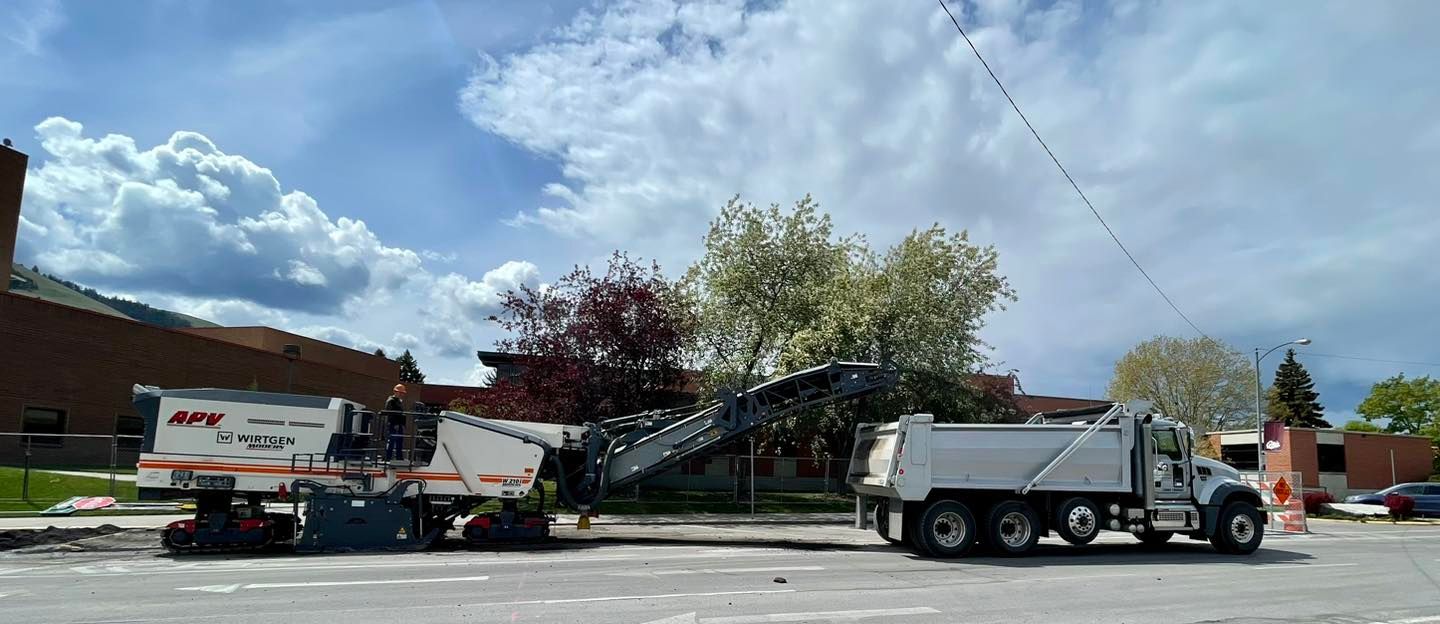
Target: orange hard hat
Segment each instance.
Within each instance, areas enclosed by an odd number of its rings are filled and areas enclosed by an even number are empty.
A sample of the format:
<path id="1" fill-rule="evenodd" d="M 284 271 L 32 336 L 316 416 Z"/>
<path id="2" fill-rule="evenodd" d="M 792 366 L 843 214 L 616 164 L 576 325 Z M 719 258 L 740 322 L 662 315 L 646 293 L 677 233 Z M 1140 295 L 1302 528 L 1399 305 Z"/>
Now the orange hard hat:
<path id="1" fill-rule="evenodd" d="M 393 389 L 394 392 L 403 394 L 407 392 L 407 387 L 403 384 L 396 384 Z"/>

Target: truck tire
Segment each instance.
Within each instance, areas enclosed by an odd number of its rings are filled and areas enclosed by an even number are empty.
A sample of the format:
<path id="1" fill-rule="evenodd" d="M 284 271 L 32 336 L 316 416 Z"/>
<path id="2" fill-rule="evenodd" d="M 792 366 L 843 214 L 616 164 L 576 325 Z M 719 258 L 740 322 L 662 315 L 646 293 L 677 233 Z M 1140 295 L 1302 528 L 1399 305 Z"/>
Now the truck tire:
<path id="1" fill-rule="evenodd" d="M 915 539 L 929 556 L 940 558 L 960 557 L 967 553 L 976 542 L 978 527 L 974 517 L 969 508 L 962 503 L 951 500 L 941 500 L 930 505 L 919 520 Z"/>
<path id="2" fill-rule="evenodd" d="M 1067 542 L 1074 545 L 1083 545 L 1094 541 L 1101 529 L 1101 511 L 1093 501 L 1084 497 L 1073 497 L 1066 500 L 1059 506 L 1054 525 L 1059 536 Z"/>
<path id="3" fill-rule="evenodd" d="M 1149 530 L 1135 535 L 1146 548 L 1158 548 L 1166 544 L 1173 536 L 1175 532 L 1167 531 L 1157 531 Z"/>
<path id="4" fill-rule="evenodd" d="M 891 544 L 900 544 L 902 541 L 890 537 L 888 530 L 889 516 L 889 499 L 881 498 L 877 503 L 874 509 L 873 518 L 875 529 L 879 536 L 887 542 Z"/>
<path id="5" fill-rule="evenodd" d="M 1023 501 L 1005 501 L 997 504 L 992 508 L 986 528 L 987 545 L 995 549 L 998 554 L 1005 556 L 1015 556 L 1023 554 L 1035 546 L 1040 536 L 1041 525 L 1040 518 L 1031 505 Z"/>
<path id="6" fill-rule="evenodd" d="M 1251 554 L 1258 548 L 1263 538 L 1264 526 L 1258 511 L 1252 504 L 1242 501 L 1236 501 L 1228 504 L 1221 510 L 1214 534 L 1210 536 L 1210 541 L 1217 551 L 1226 554 Z"/>

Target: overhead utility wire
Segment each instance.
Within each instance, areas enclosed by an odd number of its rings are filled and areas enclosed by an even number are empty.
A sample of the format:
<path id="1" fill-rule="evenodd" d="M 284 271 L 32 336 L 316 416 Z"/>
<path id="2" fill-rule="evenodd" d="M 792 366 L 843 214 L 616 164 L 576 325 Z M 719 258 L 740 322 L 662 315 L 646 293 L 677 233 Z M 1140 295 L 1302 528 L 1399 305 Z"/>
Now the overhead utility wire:
<path id="1" fill-rule="evenodd" d="M 1214 341 L 1183 313 L 1180 309 L 1138 262 L 1120 240 L 1101 215 L 1035 129 L 960 25 L 943 0 L 937 0 L 959 32 L 992 79 L 999 88 L 1026 126 L 1092 213 L 1104 228 L 1115 243 L 1140 273 L 1172 309 L 1196 332 L 1208 340 Z"/>
<path id="2" fill-rule="evenodd" d="M 1296 357 L 1316 357 L 1340 359 L 1394 364 L 1423 366 L 1434 367 L 1440 367 L 1440 363 L 1432 362 L 1392 360 L 1376 358 L 1320 353 L 1308 351 L 1296 351 Z"/>

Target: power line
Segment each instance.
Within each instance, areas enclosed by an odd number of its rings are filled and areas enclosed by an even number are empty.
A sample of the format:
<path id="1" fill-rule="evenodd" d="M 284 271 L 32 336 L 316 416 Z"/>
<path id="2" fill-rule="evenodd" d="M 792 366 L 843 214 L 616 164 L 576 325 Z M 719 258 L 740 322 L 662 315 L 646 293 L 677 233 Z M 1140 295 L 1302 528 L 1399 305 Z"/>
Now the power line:
<path id="1" fill-rule="evenodd" d="M 1381 363 L 1435 367 L 1440 367 L 1440 363 L 1432 362 L 1394 360 L 1364 357 L 1321 353 L 1306 351 L 1296 351 L 1297 357 L 1306 357 L 1308 356 L 1328 358 L 1374 362 Z"/>
<path id="2" fill-rule="evenodd" d="M 1114 232 L 1045 142 L 1025 115 L 960 25 L 943 0 L 937 0 L 968 45 L 1029 130 L 1095 217 L 1125 255 L 1145 279 L 1173 310 L 1197 333 L 1208 340 L 1214 341 L 1182 312 L 1169 296 L 1157 284 L 1123 244 Z"/>

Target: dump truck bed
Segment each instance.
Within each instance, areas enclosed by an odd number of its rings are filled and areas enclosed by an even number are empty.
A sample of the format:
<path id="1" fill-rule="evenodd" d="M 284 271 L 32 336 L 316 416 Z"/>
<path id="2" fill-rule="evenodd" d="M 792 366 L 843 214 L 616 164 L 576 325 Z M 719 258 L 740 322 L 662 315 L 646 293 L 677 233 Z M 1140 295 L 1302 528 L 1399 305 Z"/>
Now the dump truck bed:
<path id="1" fill-rule="evenodd" d="M 1086 423 L 1064 424 L 934 424 L 928 414 L 905 416 L 896 423 L 859 425 L 848 482 L 860 494 L 922 501 L 932 489 L 1020 490 L 1025 487 L 1089 428 Z M 1123 417 L 1098 428 L 1062 462 L 1032 486 L 1037 491 L 1131 492 L 1133 488 L 1134 418 Z"/>

